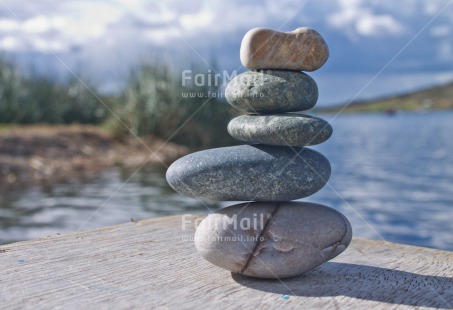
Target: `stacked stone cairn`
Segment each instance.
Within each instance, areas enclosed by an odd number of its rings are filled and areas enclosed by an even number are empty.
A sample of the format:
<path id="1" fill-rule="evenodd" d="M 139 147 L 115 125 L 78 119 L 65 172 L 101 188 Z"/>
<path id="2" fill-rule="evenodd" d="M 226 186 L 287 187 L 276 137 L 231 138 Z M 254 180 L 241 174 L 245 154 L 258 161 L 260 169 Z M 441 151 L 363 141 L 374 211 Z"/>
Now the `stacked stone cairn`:
<path id="1" fill-rule="evenodd" d="M 177 192 L 200 199 L 223 201 L 249 201 L 224 208 L 207 216 L 198 226 L 195 235 L 195 245 L 201 256 L 213 264 L 235 273 L 258 278 L 284 278 L 302 274 L 337 256 L 346 249 L 352 238 L 351 226 L 346 217 L 334 209 L 315 203 L 290 201 L 309 196 L 321 189 L 330 177 L 331 169 L 329 161 L 321 154 L 306 147 L 324 142 L 332 135 L 332 128 L 327 122 L 319 118 L 295 112 L 312 109 L 318 99 L 318 90 L 315 81 L 302 71 L 315 71 L 325 63 L 329 55 L 328 47 L 319 33 L 314 30 L 304 27 L 287 33 L 261 28 L 252 29 L 243 38 L 240 54 L 242 65 L 252 70 L 236 76 L 227 86 L 225 94 L 227 100 L 231 105 L 247 114 L 235 118 L 228 124 L 228 131 L 234 137 L 252 144 L 212 149 L 190 154 L 174 162 L 167 172 L 167 181 Z"/>

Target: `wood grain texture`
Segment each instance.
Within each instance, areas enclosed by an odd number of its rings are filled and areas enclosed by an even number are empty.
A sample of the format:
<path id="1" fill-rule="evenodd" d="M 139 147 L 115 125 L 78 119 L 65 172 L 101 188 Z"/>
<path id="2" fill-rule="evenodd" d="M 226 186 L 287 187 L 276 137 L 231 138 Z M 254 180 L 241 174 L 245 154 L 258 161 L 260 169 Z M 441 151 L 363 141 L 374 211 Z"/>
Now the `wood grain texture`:
<path id="1" fill-rule="evenodd" d="M 399 245 L 385 242 L 354 238 L 349 248 L 337 258 L 302 276 L 281 281 L 256 279 L 235 275 L 212 265 L 199 257 L 191 239 L 195 229 L 189 224 L 183 230 L 181 215 L 131 223 L 89 231 L 0 246 L 0 308 L 5 309 L 49 309 L 53 308 L 76 309 L 121 309 L 128 308 L 151 309 L 179 309 L 208 308 L 225 309 L 248 308 L 360 309 L 375 308 L 379 309 L 440 308 L 451 309 L 453 304 L 453 253 L 425 248 Z M 186 216 L 184 222 L 193 222 L 201 216 Z"/>

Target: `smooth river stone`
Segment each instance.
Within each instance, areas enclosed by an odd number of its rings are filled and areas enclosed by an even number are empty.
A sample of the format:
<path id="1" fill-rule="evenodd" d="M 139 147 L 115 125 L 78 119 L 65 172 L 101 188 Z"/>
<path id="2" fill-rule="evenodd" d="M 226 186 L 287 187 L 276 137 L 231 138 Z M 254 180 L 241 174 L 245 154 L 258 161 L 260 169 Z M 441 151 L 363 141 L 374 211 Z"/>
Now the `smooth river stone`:
<path id="1" fill-rule="evenodd" d="M 167 181 L 173 189 L 184 195 L 200 199 L 222 201 L 284 201 L 302 198 L 310 195 L 321 189 L 330 177 L 331 169 L 329 161 L 322 154 L 307 148 L 292 148 L 279 146 L 261 145 L 241 145 L 236 146 L 211 149 L 189 154 L 175 161 L 168 169 L 166 175 Z"/>
<path id="2" fill-rule="evenodd" d="M 284 278 L 302 274 L 337 256 L 346 249 L 352 239 L 352 230 L 349 222 L 346 217 L 339 212 L 323 205 L 305 202 L 256 202 L 240 204 L 228 207 L 209 215 L 201 222 L 196 231 L 194 240 L 197 249 L 201 256 L 213 264 L 232 272 L 259 278 Z"/>
<path id="3" fill-rule="evenodd" d="M 228 125 L 228 131 L 230 135 L 237 139 L 254 143 L 260 143 L 273 145 L 294 146 L 303 146 L 320 144 L 328 139 L 332 134 L 332 128 L 330 124 L 323 119 L 303 114 L 289 113 L 288 114 L 266 115 L 242 115 L 231 120 Z"/>
<path id="4" fill-rule="evenodd" d="M 329 56 L 329 50 L 327 44 L 319 33 L 312 29 L 306 27 L 302 27 L 290 32 L 281 32 L 263 28 L 256 28 L 247 32 L 242 41 L 240 52 L 240 58 L 243 65 L 248 68 L 253 70 L 260 69 L 285 69 L 301 71 L 314 71 L 320 68 L 327 60 Z"/>
<path id="5" fill-rule="evenodd" d="M 278 70 L 265 70 L 257 72 L 250 71 L 240 74 L 230 81 L 225 90 L 225 96 L 228 102 L 234 107 L 242 111 L 257 113 L 272 113 L 293 112 L 311 109 L 316 104 L 318 97 L 318 89 L 315 81 L 309 76 L 302 72 Z"/>

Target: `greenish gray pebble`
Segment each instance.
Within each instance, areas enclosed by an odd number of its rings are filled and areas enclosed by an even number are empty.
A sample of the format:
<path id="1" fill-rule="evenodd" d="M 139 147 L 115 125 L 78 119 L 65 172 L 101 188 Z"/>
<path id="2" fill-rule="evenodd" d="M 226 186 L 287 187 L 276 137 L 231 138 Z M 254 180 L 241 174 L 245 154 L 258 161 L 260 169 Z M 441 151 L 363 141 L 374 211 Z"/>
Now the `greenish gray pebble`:
<path id="1" fill-rule="evenodd" d="M 261 71 L 250 71 L 240 74 L 230 81 L 225 91 L 225 96 L 228 102 L 234 107 L 242 111 L 257 113 L 277 113 L 301 111 L 310 109 L 316 104 L 318 97 L 318 89 L 314 80 L 309 76 L 302 72 L 285 70 L 265 70 Z"/>
<path id="2" fill-rule="evenodd" d="M 228 125 L 228 131 L 230 135 L 237 139 L 254 143 L 258 143 L 274 145 L 291 146 L 300 146 L 315 145 L 326 141 L 332 134 L 332 128 L 328 122 L 320 118 L 302 114 L 290 113 L 285 114 L 271 115 L 243 115 L 232 119 Z"/>
<path id="3" fill-rule="evenodd" d="M 352 237 L 352 230 L 349 222 L 346 217 L 339 212 L 323 205 L 305 202 L 255 202 L 236 205 L 225 208 L 207 216 L 197 228 L 195 235 L 195 245 L 201 256 L 213 264 L 234 273 L 261 278 L 285 278 L 299 275 L 313 269 L 343 252 L 348 246 Z"/>
<path id="4" fill-rule="evenodd" d="M 166 175 L 167 182 L 175 190 L 184 195 L 200 199 L 223 201 L 284 201 L 302 198 L 313 194 L 322 188 L 330 177 L 331 169 L 329 161 L 321 154 L 308 148 L 275 146 L 259 145 L 244 145 L 211 149 L 189 154 L 175 161 L 168 169 Z"/>

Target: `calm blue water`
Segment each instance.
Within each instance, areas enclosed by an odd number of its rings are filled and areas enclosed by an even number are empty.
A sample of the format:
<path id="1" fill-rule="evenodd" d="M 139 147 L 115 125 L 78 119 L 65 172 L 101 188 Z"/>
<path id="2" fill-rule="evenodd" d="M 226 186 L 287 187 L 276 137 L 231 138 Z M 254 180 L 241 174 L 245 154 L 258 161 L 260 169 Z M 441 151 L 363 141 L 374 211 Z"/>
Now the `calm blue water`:
<path id="1" fill-rule="evenodd" d="M 342 115 L 332 121 L 333 115 L 321 116 L 332 123 L 334 134 L 329 141 L 315 148 L 331 160 L 333 173 L 328 185 L 319 192 L 304 200 L 322 203 L 340 210 L 350 219 L 356 236 L 449 250 L 453 249 L 453 112 L 437 112 L 436 113 L 402 114 L 392 117 L 381 115 Z M 165 168 L 153 168 L 139 171 L 128 183 L 122 184 L 134 171 L 114 169 L 105 172 L 95 179 L 55 185 L 51 188 L 33 188 L 23 192 L 16 192 L 0 196 L 0 243 L 29 239 L 55 234 L 127 222 L 132 218 L 136 220 L 165 215 L 185 213 L 206 213 L 232 203 L 203 203 L 174 193 L 167 185 L 164 178 Z"/>

